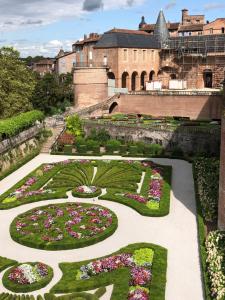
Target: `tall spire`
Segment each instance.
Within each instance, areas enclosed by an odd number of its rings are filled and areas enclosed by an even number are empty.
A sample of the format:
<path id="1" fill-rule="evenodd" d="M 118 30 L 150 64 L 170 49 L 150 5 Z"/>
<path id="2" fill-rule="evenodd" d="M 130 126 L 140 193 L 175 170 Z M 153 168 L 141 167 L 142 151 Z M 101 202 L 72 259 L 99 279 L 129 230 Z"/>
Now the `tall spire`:
<path id="1" fill-rule="evenodd" d="M 162 10 L 160 10 L 157 21 L 155 27 L 154 31 L 154 35 L 160 43 L 162 48 L 164 48 L 166 45 L 166 43 L 170 36 L 169 33 L 167 26 L 166 20 L 164 14 Z"/>

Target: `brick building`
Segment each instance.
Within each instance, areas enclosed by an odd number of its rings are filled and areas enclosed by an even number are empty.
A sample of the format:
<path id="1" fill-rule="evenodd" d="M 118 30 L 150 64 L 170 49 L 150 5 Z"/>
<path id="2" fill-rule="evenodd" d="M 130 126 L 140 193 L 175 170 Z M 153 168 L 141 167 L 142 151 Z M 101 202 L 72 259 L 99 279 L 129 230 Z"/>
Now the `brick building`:
<path id="1" fill-rule="evenodd" d="M 43 76 L 47 73 L 53 73 L 55 69 L 55 59 L 45 58 L 44 58 L 39 61 L 34 63 L 31 68 L 32 68 L 32 70 L 38 73 L 42 76 Z"/>
<path id="2" fill-rule="evenodd" d="M 136 91 L 145 90 L 148 83 L 153 84 L 149 89 L 154 89 L 154 84 L 161 89 L 189 89 L 220 88 L 224 78 L 225 64 L 225 33 L 216 34 L 217 30 L 212 34 L 196 34 L 180 35 L 179 33 L 191 26 L 195 28 L 201 26 L 201 30 L 207 32 L 207 26 L 217 28 L 223 25 L 223 19 L 219 19 L 206 25 L 204 16 L 190 16 L 187 10 L 182 10 L 182 22 L 178 27 L 177 34 L 173 33 L 171 35 L 172 25 L 169 30 L 162 10 L 159 14 L 153 33 L 142 30 L 113 29 L 105 33 L 101 36 L 94 34 L 85 39 L 74 44 L 73 49 L 76 54 L 74 81 L 76 87 L 75 94 L 76 101 L 82 96 L 83 100 L 87 95 L 87 88 L 88 80 L 95 84 L 95 89 L 90 87 L 92 99 L 96 87 L 98 87 L 98 99 L 104 100 L 107 94 L 106 90 L 106 82 L 102 78 L 102 68 L 108 79 L 108 88 L 113 87 L 117 93 L 123 89 L 130 91 Z M 95 68 L 94 77 L 95 82 L 89 76 L 91 73 L 93 77 L 93 68 Z M 100 83 L 104 86 L 104 92 L 100 93 Z M 140 27 L 144 28 L 144 20 L 143 18 Z M 84 105 L 91 104 L 88 100 Z M 99 84 L 98 81 L 98 69 L 99 73 Z"/>

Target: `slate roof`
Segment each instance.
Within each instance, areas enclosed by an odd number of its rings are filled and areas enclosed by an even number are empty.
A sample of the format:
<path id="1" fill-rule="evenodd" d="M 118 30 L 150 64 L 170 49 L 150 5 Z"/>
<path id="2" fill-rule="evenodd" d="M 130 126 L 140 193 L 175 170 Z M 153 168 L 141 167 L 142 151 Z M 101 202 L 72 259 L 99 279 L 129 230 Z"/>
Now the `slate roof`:
<path id="1" fill-rule="evenodd" d="M 160 48 L 160 45 L 156 38 L 148 33 L 136 30 L 126 30 L 114 29 L 103 34 L 103 35 L 96 45 L 95 48 L 131 48 L 152 49 L 156 49 Z"/>

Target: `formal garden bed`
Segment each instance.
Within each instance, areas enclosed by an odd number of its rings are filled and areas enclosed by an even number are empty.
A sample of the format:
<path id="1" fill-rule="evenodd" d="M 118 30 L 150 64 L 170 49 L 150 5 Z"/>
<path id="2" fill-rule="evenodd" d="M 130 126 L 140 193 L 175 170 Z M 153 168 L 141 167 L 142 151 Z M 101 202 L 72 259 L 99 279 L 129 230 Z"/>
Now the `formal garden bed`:
<path id="1" fill-rule="evenodd" d="M 166 273 L 167 265 L 167 250 L 161 247 L 151 244 L 141 243 L 128 246 L 111 255 L 105 257 L 77 263 L 61 263 L 60 267 L 63 273 L 62 279 L 53 287 L 51 291 L 57 294 L 73 292 L 78 292 L 92 290 L 104 286 L 113 284 L 114 286 L 111 300 L 126 299 L 141 299 L 146 300 L 150 299 L 165 300 Z"/>
<path id="2" fill-rule="evenodd" d="M 2 280 L 4 287 L 13 292 L 18 293 L 25 293 L 35 291 L 40 289 L 48 285 L 51 281 L 53 277 L 53 272 L 52 268 L 44 264 L 39 262 L 33 263 L 29 263 L 18 264 L 7 270 L 3 276 Z"/>
<path id="3" fill-rule="evenodd" d="M 68 160 L 57 163 L 44 164 L 31 173 L 9 190 L 0 196 L 0 209 L 7 209 L 28 203 L 33 202 L 50 199 L 67 198 L 67 192 L 71 191 L 74 196 L 80 198 L 91 198 L 98 197 L 101 193 L 101 189 L 106 189 L 107 193 L 99 198 L 117 202 L 124 204 L 133 208 L 141 214 L 148 216 L 162 216 L 168 214 L 170 205 L 170 189 L 172 168 L 169 166 L 162 166 L 155 164 L 150 161 L 116 161 L 104 160 L 100 161 L 82 160 Z M 143 174 L 144 178 L 140 191 L 139 188 Z"/>
<path id="4" fill-rule="evenodd" d="M 50 205 L 36 208 L 22 214 L 15 218 L 11 224 L 10 231 L 12 239 L 21 244 L 29 247 L 47 250 L 62 250 L 80 248 L 92 245 L 105 239 L 114 233 L 118 225 L 118 221 L 116 215 L 108 209 L 98 205 L 85 204 L 79 203 L 62 203 L 64 204 Z"/>

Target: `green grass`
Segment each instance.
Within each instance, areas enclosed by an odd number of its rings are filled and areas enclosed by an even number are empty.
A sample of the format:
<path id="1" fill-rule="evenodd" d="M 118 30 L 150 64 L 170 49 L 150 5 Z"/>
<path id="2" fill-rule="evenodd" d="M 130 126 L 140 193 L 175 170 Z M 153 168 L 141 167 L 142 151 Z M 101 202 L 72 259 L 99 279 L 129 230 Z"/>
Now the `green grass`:
<path id="1" fill-rule="evenodd" d="M 73 292 L 79 292 L 91 290 L 104 286 L 107 286 L 113 284 L 114 286 L 112 295 L 110 300 L 126 300 L 128 295 L 129 287 L 129 268 L 124 268 L 108 273 L 101 273 L 100 275 L 94 276 L 87 280 L 75 280 L 77 272 L 81 266 L 98 259 L 93 259 L 88 261 L 73 263 L 61 263 L 60 268 L 64 274 L 61 279 L 50 291 L 57 294 Z M 154 252 L 154 259 L 152 267 L 152 274 L 153 274 L 151 283 L 149 283 L 150 293 L 150 298 L 156 300 L 165 300 L 166 275 L 167 265 L 167 251 L 166 249 L 156 245 L 145 243 L 140 243 L 127 246 L 114 253 L 108 256 L 116 254 L 123 253 L 132 253 L 136 250 L 142 248 L 151 248 Z"/>
<path id="2" fill-rule="evenodd" d="M 115 214 L 111 210 L 107 209 L 107 211 L 111 214 L 112 218 L 112 224 L 108 227 L 102 232 L 100 232 L 93 236 L 77 239 L 70 236 L 66 229 L 65 224 L 68 221 L 74 218 L 67 213 L 67 207 L 73 208 L 73 210 L 78 211 L 77 207 L 76 205 L 80 203 L 65 203 L 54 205 L 53 209 L 51 204 L 49 205 L 33 209 L 20 215 L 14 219 L 10 227 L 10 232 L 12 239 L 20 244 L 24 245 L 28 247 L 46 250 L 64 250 L 80 248 L 95 244 L 99 242 L 104 240 L 115 232 L 118 226 L 118 220 Z M 38 220 L 34 223 L 38 223 L 38 227 L 34 228 L 33 223 L 35 222 L 29 221 L 30 216 L 34 215 L 37 209 L 45 211 L 52 215 L 56 214 L 55 213 L 56 209 L 60 209 L 64 211 L 64 216 L 54 219 L 54 223 L 50 229 L 46 229 L 43 222 L 47 219 L 46 215 L 39 216 Z M 90 229 L 81 230 L 79 227 L 82 225 L 88 226 L 91 225 L 90 221 L 94 216 L 84 216 L 81 222 L 76 225 L 72 226 L 73 231 L 83 233 L 84 236 L 89 236 L 90 232 Z M 18 221 L 27 224 L 27 226 L 23 228 L 23 231 L 33 232 L 31 233 L 26 235 L 22 234 L 17 230 L 16 225 Z M 58 241 L 44 241 L 41 236 L 51 236 L 55 237 L 59 235 L 59 233 L 63 235 L 63 239 Z M 101 224 L 92 224 L 100 229 L 107 222 L 107 218 L 99 216 L 102 222 Z M 92 207 L 92 204 L 87 204 L 83 203 L 79 205 L 81 205 L 83 209 L 87 209 Z M 93 205 L 101 209 L 105 209 L 104 207 L 97 205 Z M 57 227 L 61 230 L 59 232 L 53 229 Z"/>
<path id="3" fill-rule="evenodd" d="M 53 270 L 52 268 L 48 266 L 48 275 L 39 281 L 31 284 L 23 284 L 25 285 L 18 284 L 10 280 L 8 277 L 11 271 L 18 266 L 22 264 L 17 264 L 5 272 L 4 276 L 3 274 L 2 282 L 5 288 L 15 293 L 27 293 L 41 289 L 48 285 L 51 281 L 53 277 Z M 37 262 L 35 263 L 27 263 L 33 265 L 37 264 Z"/>
<path id="4" fill-rule="evenodd" d="M 0 272 L 1 272 L 8 268 L 9 267 L 14 265 L 17 264 L 17 261 L 13 260 L 3 257 L 0 256 Z"/>

